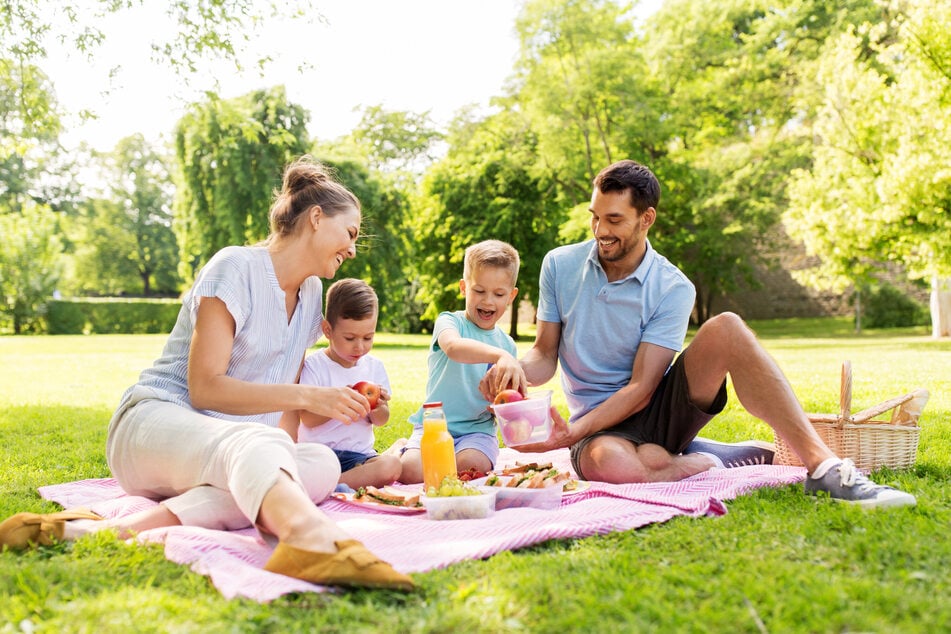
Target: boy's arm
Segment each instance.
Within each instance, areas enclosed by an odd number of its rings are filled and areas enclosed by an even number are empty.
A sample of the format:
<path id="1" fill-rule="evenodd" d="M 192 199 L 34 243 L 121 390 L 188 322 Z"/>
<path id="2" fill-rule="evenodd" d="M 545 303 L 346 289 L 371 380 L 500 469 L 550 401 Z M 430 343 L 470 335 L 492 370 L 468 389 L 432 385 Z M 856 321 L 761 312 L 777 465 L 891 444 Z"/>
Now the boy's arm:
<path id="1" fill-rule="evenodd" d="M 493 376 L 497 378 L 497 391 L 509 387 L 523 392 L 527 384 L 524 372 L 514 356 L 502 349 L 482 342 L 462 337 L 456 329 L 447 328 L 440 333 L 437 340 L 439 346 L 449 358 L 455 362 L 469 364 L 484 363 L 493 364 L 492 370 Z"/>
<path id="2" fill-rule="evenodd" d="M 330 420 L 330 417 L 320 415 L 303 409 L 300 413 L 300 422 L 306 426 L 312 428 L 323 424 Z"/>
<path id="3" fill-rule="evenodd" d="M 283 412 L 279 422 L 279 428 L 283 430 L 296 442 L 298 438 L 298 429 L 300 422 L 300 411 L 293 410 Z"/>

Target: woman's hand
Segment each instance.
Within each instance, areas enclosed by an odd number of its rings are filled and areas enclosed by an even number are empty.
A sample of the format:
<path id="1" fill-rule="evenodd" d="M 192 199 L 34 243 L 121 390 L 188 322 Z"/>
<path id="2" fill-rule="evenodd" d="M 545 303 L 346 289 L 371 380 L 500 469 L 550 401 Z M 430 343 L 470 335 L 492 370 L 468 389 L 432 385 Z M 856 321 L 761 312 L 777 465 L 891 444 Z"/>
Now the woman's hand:
<path id="1" fill-rule="evenodd" d="M 303 409 L 318 415 L 339 420 L 345 423 L 350 424 L 367 416 L 370 411 L 369 401 L 363 395 L 348 387 L 333 387 L 301 386 L 305 391 L 305 405 Z"/>

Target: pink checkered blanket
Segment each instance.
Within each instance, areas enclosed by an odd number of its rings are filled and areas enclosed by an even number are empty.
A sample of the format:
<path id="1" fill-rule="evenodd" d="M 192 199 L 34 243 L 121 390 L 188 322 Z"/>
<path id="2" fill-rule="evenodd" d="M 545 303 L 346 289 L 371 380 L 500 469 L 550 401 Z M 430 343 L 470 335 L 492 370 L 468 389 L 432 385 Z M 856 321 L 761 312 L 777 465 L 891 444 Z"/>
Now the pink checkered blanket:
<path id="1" fill-rule="evenodd" d="M 514 550 L 551 539 L 577 538 L 633 529 L 681 515 L 700 517 L 726 514 L 725 501 L 762 486 L 780 486 L 803 481 L 806 470 L 800 467 L 757 466 L 707 472 L 675 483 L 616 485 L 594 482 L 587 489 L 564 497 L 558 509 L 544 510 L 529 508 L 504 509 L 485 519 L 457 521 L 430 521 L 424 513 L 410 514 L 387 512 L 330 498 L 319 505 L 344 530 L 403 573 L 415 573 L 443 567 L 463 560 L 485 558 L 505 550 Z M 265 602 L 289 593 L 323 591 L 327 588 L 262 570 L 273 549 L 255 530 L 221 531 L 182 526 L 144 531 L 137 536 L 143 542 L 163 542 L 166 557 L 210 578 L 215 587 L 227 598 L 243 597 Z M 69 508 L 83 505 L 108 518 L 130 514 L 157 505 L 153 500 L 124 494 L 114 479 L 104 478 L 40 487 L 41 496 Z M 503 448 L 498 465 L 507 467 L 519 462 L 550 462 L 562 469 L 571 469 L 566 449 L 542 454 L 524 454 Z"/>

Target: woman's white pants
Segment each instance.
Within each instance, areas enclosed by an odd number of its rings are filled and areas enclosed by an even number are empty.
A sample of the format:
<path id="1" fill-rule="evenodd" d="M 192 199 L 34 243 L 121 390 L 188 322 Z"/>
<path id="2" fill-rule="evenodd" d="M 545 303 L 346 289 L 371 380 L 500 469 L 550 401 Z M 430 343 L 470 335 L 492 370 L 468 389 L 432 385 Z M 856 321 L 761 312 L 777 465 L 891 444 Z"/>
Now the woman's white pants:
<path id="1" fill-rule="evenodd" d="M 152 398 L 150 390 L 136 387 L 125 405 L 118 410 L 110 423 L 107 441 L 107 462 L 115 478 L 126 493 L 158 500 L 185 525 L 228 530 L 245 528 L 256 524 L 264 495 L 273 487 L 282 471 L 299 483 L 315 503 L 321 502 L 334 490 L 340 475 L 339 461 L 328 447 L 314 443 L 295 444 L 283 430 L 257 423 L 233 422 L 208 416 L 189 408 Z"/>

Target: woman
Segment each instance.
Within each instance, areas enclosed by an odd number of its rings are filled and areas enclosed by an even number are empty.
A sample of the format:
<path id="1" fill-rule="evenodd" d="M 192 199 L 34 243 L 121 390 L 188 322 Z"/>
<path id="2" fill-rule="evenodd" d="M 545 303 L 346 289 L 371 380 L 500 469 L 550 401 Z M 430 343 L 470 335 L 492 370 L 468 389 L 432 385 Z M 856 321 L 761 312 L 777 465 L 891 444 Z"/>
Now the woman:
<path id="1" fill-rule="evenodd" d="M 160 359 L 125 394 L 108 427 L 107 460 L 112 472 L 126 493 L 162 500 L 161 505 L 137 515 L 107 521 L 85 511 L 66 511 L 45 515 L 20 513 L 0 524 L 0 547 L 20 548 L 79 536 L 103 528 L 116 528 L 122 536 L 156 527 L 182 525 L 230 530 L 255 525 L 263 533 L 275 536 L 279 543 L 264 569 L 320 584 L 412 589 L 414 583 L 347 535 L 314 505 L 331 493 L 340 475 L 339 463 L 331 450 L 320 444 L 296 444 L 277 426 L 283 411 L 294 416 L 300 409 L 338 420 L 355 420 L 369 413 L 367 398 L 347 387 L 331 388 L 296 384 L 305 351 L 315 343 L 321 331 L 322 278 L 332 278 L 345 259 L 354 257 L 361 219 L 359 200 L 314 160 L 305 157 L 286 168 L 282 189 L 270 210 L 271 236 L 259 246 L 223 248 L 204 266 L 188 294 Z"/>

